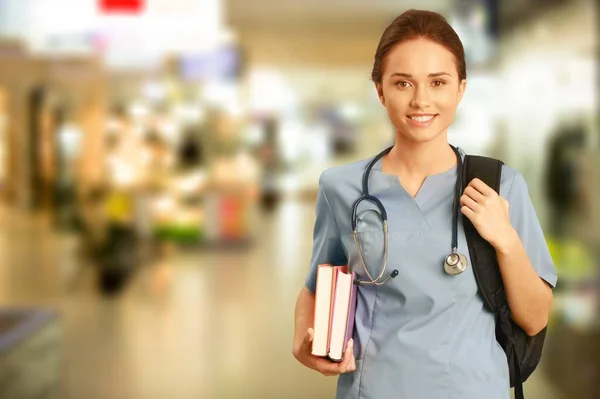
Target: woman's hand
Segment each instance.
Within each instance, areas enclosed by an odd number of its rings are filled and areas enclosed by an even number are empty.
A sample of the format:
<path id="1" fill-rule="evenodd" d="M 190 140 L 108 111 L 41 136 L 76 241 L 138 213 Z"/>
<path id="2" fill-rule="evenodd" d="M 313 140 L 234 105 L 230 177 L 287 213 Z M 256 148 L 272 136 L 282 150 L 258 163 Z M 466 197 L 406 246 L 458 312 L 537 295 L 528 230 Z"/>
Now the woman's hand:
<path id="1" fill-rule="evenodd" d="M 314 335 L 314 330 L 310 327 L 306 333 L 302 342 L 294 349 L 293 354 L 298 361 L 307 367 L 315 370 L 326 376 L 336 376 L 342 373 L 354 371 L 356 368 L 353 349 L 353 339 L 349 340 L 342 362 L 333 362 L 325 358 L 312 355 L 312 343 Z"/>
<path id="2" fill-rule="evenodd" d="M 472 223 L 480 235 L 493 246 L 497 249 L 510 246 L 515 239 L 519 237 L 511 224 L 509 216 L 509 203 L 494 190 L 479 179 L 475 178 L 469 183 L 460 199 L 461 207 L 461 211 Z"/>

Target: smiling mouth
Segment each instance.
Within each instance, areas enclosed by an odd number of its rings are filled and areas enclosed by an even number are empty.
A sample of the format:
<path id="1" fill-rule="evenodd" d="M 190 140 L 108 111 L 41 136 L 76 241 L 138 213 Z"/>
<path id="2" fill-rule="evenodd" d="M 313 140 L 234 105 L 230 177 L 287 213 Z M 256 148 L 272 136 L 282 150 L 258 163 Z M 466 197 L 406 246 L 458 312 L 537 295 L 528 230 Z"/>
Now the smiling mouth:
<path id="1" fill-rule="evenodd" d="M 409 119 L 418 123 L 427 123 L 434 119 L 435 115 L 436 116 L 438 115 L 436 114 L 432 115 L 416 116 L 413 116 L 409 115 L 408 117 Z"/>

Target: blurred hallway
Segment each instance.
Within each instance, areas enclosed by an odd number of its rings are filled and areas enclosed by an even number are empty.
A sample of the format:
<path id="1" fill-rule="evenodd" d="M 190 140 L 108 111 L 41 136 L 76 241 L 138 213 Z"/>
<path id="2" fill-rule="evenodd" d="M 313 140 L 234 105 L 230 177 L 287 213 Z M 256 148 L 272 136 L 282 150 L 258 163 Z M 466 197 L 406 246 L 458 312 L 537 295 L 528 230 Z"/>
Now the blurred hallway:
<path id="1" fill-rule="evenodd" d="M 448 134 L 448 141 L 469 153 L 496 157 L 523 174 L 559 275 L 542 364 L 525 387 L 527 399 L 600 399 L 600 157 L 595 80 L 597 73 L 597 3 L 590 0 L 360 0 L 0 0 L 0 399 L 209 399 L 334 398 L 336 381 L 302 367 L 292 356 L 293 307 L 309 266 L 319 177 L 325 169 L 370 157 L 388 145 L 395 134 L 370 78 L 375 50 L 385 27 L 400 13 L 412 7 L 437 11 L 447 18 L 463 42 L 468 66 L 468 87 Z M 110 296 L 101 290 L 119 282 L 125 276 L 123 289 Z M 549 380 L 565 393 L 561 397 Z"/>
<path id="2" fill-rule="evenodd" d="M 284 202 L 271 214 L 261 215 L 258 227 L 260 241 L 252 248 L 227 251 L 200 251 L 191 248 L 181 251 L 163 250 L 157 261 L 136 271 L 121 295 L 104 297 L 96 287 L 95 268 L 81 260 L 77 236 L 57 235 L 43 217 L 3 209 L 0 238 L 0 305 L 28 305 L 61 309 L 62 327 L 62 398 L 110 399 L 193 398 L 247 398 L 333 398 L 336 379 L 324 377 L 300 366 L 291 355 L 294 302 L 303 282 L 310 255 L 315 203 Z M 544 379 L 541 370 L 526 385 L 527 399 L 561 399 Z"/>

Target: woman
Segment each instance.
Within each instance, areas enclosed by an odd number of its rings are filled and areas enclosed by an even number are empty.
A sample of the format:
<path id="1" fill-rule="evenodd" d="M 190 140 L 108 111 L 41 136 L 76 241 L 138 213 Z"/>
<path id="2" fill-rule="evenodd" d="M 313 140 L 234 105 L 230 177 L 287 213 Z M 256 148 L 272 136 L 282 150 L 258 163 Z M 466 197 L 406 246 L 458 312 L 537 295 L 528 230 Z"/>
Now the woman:
<path id="1" fill-rule="evenodd" d="M 471 180 L 460 198 L 458 253 L 466 254 L 469 266 L 459 275 L 445 273 L 443 261 L 451 250 L 453 197 L 457 176 L 457 164 L 465 153 L 448 145 L 447 132 L 466 87 L 466 69 L 463 47 L 457 35 L 442 16 L 433 12 L 410 10 L 396 18 L 383 34 L 376 53 L 372 76 L 379 97 L 396 132 L 395 145 L 379 159 L 374 157 L 325 171 L 320 178 L 312 258 L 309 272 L 296 304 L 294 355 L 302 364 L 329 376 L 339 374 L 337 398 L 408 399 L 458 398 L 463 399 L 509 399 L 508 359 L 495 338 L 494 315 L 486 310 L 477 290 L 461 219 L 467 217 L 479 232 L 495 249 L 513 319 L 530 335 L 535 335 L 546 326 L 556 279 L 555 270 L 522 175 L 503 165 L 500 195 L 478 179 Z M 366 165 L 375 160 L 368 182 L 369 192 L 380 200 L 387 211 L 389 231 L 388 269 L 380 281 L 398 274 L 383 285 L 359 285 L 354 335 L 340 364 L 310 355 L 317 266 L 322 263 L 348 264 L 361 280 L 369 280 L 355 244 L 351 224 L 352 204 L 363 193 L 362 180 Z M 358 237 L 365 265 L 374 279 L 378 276 L 384 257 L 382 223 L 373 204 L 364 200 L 357 209 Z"/>

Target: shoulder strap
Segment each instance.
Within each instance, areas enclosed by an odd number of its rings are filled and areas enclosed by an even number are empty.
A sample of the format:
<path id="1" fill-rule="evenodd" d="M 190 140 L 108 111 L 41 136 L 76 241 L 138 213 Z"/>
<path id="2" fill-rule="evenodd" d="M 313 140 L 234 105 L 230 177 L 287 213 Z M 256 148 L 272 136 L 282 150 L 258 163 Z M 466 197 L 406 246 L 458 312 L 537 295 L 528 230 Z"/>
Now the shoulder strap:
<path id="1" fill-rule="evenodd" d="M 466 217 L 462 217 L 463 222 L 474 274 L 481 294 L 490 311 L 496 312 L 499 306 L 506 303 L 506 298 L 504 293 L 502 280 L 494 248 L 480 236 L 471 222 Z M 501 175 L 503 162 L 492 158 L 466 155 L 463 165 L 463 191 L 473 178 L 478 178 L 499 193 L 500 187 Z"/>
<path id="2" fill-rule="evenodd" d="M 518 355 L 513 326 L 510 322 L 509 310 L 495 251 L 493 247 L 480 236 L 468 218 L 463 218 L 463 222 L 473 269 L 479 290 L 488 308 L 498 316 L 497 323 L 500 323 L 500 329 L 504 334 L 505 341 L 502 345 L 506 352 L 511 370 L 511 384 L 515 389 L 515 399 L 524 399 L 523 382 L 521 373 L 520 360 Z M 503 163 L 495 159 L 484 157 L 466 155 L 463 166 L 463 187 L 466 187 L 473 178 L 478 178 L 499 193 L 500 189 L 501 175 Z M 497 340 L 502 334 L 498 335 L 497 327 Z"/>

